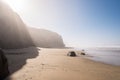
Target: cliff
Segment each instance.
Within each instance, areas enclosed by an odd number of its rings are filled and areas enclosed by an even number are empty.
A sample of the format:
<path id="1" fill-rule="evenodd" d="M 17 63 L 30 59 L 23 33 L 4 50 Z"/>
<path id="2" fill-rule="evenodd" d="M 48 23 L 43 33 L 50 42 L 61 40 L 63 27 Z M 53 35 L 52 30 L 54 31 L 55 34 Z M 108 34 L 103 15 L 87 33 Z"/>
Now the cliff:
<path id="1" fill-rule="evenodd" d="M 31 37 L 32 38 L 35 45 L 39 47 L 50 48 L 61 48 L 65 46 L 63 40 L 61 36 L 55 32 L 50 31 L 43 29 L 42 29 L 28 28 L 30 29 L 29 30 Z"/>
<path id="2" fill-rule="evenodd" d="M 36 29 L 28 27 L 26 27 L 26 26 L 22 20 L 21 20 L 20 16 L 16 13 L 6 4 L 1 1 L 0 2 L 0 48 L 8 49 L 23 48 L 31 46 L 35 46 L 33 45 L 40 47 L 55 48 L 59 48 L 64 47 L 64 44 L 61 36 L 54 32 L 42 29 Z"/>
<path id="3" fill-rule="evenodd" d="M 33 45 L 32 42 L 31 38 L 27 30 L 26 26 L 21 19 L 18 14 L 13 11 L 9 6 L 1 1 L 0 2 L 0 47 L 3 48 L 21 48 L 31 46 Z"/>

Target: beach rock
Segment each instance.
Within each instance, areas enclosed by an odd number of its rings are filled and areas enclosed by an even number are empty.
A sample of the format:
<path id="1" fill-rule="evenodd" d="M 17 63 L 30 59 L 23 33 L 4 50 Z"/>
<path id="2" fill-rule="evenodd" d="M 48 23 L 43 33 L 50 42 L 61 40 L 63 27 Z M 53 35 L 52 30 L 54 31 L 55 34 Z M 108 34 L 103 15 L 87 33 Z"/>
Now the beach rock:
<path id="1" fill-rule="evenodd" d="M 83 52 L 81 52 L 81 55 L 87 55 Z"/>
<path id="2" fill-rule="evenodd" d="M 39 47 L 48 48 L 61 48 L 65 47 L 63 40 L 61 36 L 55 32 L 49 31 L 50 30 L 41 29 L 33 28 L 29 28 L 29 31 L 35 45 Z"/>
<path id="3" fill-rule="evenodd" d="M 77 56 L 75 52 L 74 51 L 70 51 L 67 55 L 68 56 L 74 57 Z"/>
<path id="4" fill-rule="evenodd" d="M 8 65 L 7 59 L 4 54 L 2 50 L 0 48 L 0 80 L 2 80 L 6 78 L 9 74 Z"/>
<path id="5" fill-rule="evenodd" d="M 0 48 L 8 49 L 17 48 L 22 48 L 27 47 L 33 45 L 33 43 L 28 31 L 26 26 L 18 14 L 13 11 L 7 4 L 0 0 Z"/>
<path id="6" fill-rule="evenodd" d="M 84 48 L 81 53 L 81 55 L 86 55 L 85 52 Z"/>

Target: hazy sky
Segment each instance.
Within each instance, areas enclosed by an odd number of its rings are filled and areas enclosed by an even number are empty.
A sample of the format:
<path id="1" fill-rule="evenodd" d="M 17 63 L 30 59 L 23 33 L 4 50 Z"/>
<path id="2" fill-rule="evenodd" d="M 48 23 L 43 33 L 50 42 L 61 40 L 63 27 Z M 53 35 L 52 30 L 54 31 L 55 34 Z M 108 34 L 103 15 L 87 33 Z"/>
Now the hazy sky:
<path id="1" fill-rule="evenodd" d="M 68 45 L 77 47 L 86 46 L 116 46 L 120 45 L 120 0 L 6 0 L 12 7 L 22 18 L 26 24 L 31 26 L 34 27 L 38 27 L 48 29 L 54 31 L 58 33 L 63 36 L 64 42 Z"/>

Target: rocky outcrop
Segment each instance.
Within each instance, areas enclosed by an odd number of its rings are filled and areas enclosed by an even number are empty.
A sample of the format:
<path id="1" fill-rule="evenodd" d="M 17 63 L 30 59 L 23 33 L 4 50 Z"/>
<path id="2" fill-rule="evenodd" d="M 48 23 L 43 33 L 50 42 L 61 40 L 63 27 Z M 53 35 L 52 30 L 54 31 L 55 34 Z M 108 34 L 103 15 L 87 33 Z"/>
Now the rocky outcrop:
<path id="1" fill-rule="evenodd" d="M 31 36 L 33 40 L 35 45 L 39 47 L 50 48 L 62 48 L 66 45 L 64 45 L 62 37 L 58 34 L 54 32 L 43 29 L 41 29 L 29 28 L 29 31 Z"/>
<path id="2" fill-rule="evenodd" d="M 0 2 L 0 47 L 2 48 L 6 48 L 4 49 L 9 48 L 20 48 L 27 47 L 33 45 L 32 41 L 26 26 L 21 19 L 19 15 L 12 10 L 9 6 L 1 1 Z"/>
<path id="3" fill-rule="evenodd" d="M 7 60 L 2 50 L 0 48 L 0 80 L 3 80 L 4 79 L 9 75 L 8 64 Z"/>

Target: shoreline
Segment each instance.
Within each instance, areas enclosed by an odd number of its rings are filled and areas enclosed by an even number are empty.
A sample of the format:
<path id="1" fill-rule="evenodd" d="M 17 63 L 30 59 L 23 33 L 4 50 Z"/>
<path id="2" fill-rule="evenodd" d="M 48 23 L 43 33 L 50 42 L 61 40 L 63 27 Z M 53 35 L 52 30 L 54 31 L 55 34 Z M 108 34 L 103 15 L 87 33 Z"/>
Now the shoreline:
<path id="1" fill-rule="evenodd" d="M 33 58 L 26 59 L 26 63 L 20 68 L 9 76 L 6 80 L 120 80 L 120 68 L 119 66 L 115 66 L 106 64 L 99 62 L 93 61 L 85 58 L 81 56 L 75 57 L 71 57 L 67 56 L 67 52 L 71 50 L 72 49 L 41 49 L 37 52 L 39 52 L 37 56 Z M 25 54 L 27 55 L 23 54 L 17 56 L 19 57 L 13 60 L 22 59 L 24 55 L 25 56 L 32 55 L 28 53 L 32 50 Z M 13 68 L 18 67 L 14 65 L 16 64 L 10 64 L 10 69 L 13 70 Z M 10 59 L 16 56 L 17 55 L 8 55 L 7 57 Z M 18 64 L 20 63 L 16 62 L 18 66 Z"/>
<path id="2" fill-rule="evenodd" d="M 113 49 L 109 48 L 105 49 L 107 48 L 103 49 L 105 48 L 100 49 L 102 48 L 96 48 L 98 49 L 94 48 L 90 49 L 92 48 L 88 48 L 86 49 L 85 50 L 86 55 L 87 53 L 86 58 L 87 58 L 94 61 L 100 62 L 111 65 L 120 66 L 120 57 L 119 59 L 120 55 L 120 49 L 112 48 Z M 82 49 L 77 48 L 79 49 L 74 49 L 77 50 L 78 52 Z"/>

